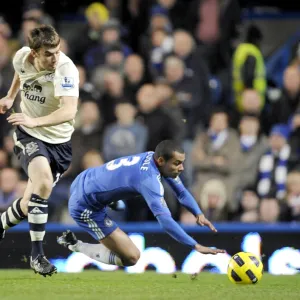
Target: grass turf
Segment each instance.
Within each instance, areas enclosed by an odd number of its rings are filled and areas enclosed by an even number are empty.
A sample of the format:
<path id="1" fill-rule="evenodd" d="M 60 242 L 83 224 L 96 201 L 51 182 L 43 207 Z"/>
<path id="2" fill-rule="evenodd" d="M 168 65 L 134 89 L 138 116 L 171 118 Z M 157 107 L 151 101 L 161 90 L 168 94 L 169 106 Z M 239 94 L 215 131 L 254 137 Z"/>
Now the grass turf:
<path id="1" fill-rule="evenodd" d="M 274 300 L 285 299 L 291 300 L 300 299 L 300 279 L 299 275 L 291 276 L 273 276 L 268 274 L 264 274 L 262 281 L 255 285 L 237 285 L 233 284 L 228 280 L 226 275 L 222 275 L 202 272 L 193 280 L 190 275 L 179 273 L 175 275 L 163 275 L 151 271 L 141 274 L 129 274 L 121 271 L 111 272 L 104 272 L 92 270 L 86 270 L 81 273 L 75 273 L 71 274 L 61 273 L 45 278 L 28 270 L 0 270 L 0 300 L 14 300 L 18 299 L 27 300 L 74 300 L 79 299 L 90 300 L 94 300 L 114 299 L 118 300 L 169 299 L 191 299 L 213 300 L 217 299 L 226 300 L 251 300 L 262 299 L 266 300 L 270 299 Z"/>

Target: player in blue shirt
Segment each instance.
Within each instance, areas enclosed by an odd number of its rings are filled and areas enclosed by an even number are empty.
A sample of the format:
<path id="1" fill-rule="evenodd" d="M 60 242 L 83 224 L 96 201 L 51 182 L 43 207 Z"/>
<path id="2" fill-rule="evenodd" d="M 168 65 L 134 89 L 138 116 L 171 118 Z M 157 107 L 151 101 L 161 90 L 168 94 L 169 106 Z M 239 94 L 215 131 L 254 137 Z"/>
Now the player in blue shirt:
<path id="1" fill-rule="evenodd" d="M 175 192 L 180 203 L 196 216 L 198 225 L 207 226 L 213 231 L 217 231 L 210 221 L 206 219 L 193 197 L 184 186 L 179 178 L 180 173 L 184 170 L 183 165 L 185 158 L 184 150 L 177 144 L 169 139 L 158 144 L 154 152 L 148 152 L 116 159 L 98 167 L 88 169 L 79 174 L 71 186 L 71 194 L 69 202 L 69 210 L 70 214 L 77 224 L 95 238 L 101 244 L 90 244 L 79 241 L 71 231 L 64 232 L 62 236 L 58 238 L 57 242 L 73 251 L 83 253 L 95 260 L 108 264 L 123 266 L 131 266 L 136 264 L 140 256 L 139 250 L 127 235 L 119 228 L 115 222 L 108 217 L 106 210 L 108 205 L 121 199 L 134 201 L 135 196 L 142 196 L 164 230 L 176 240 L 192 248 L 201 253 L 208 254 L 224 253 L 224 250 L 214 249 L 200 245 L 182 229 L 172 217 L 164 199 L 164 190 L 161 180 L 162 176 Z"/>

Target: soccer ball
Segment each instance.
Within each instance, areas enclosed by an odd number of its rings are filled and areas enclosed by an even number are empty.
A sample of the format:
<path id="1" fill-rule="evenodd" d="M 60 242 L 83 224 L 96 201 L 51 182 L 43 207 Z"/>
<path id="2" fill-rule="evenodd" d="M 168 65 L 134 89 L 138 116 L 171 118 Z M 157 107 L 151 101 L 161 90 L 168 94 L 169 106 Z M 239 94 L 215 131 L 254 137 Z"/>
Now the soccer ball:
<path id="1" fill-rule="evenodd" d="M 262 278 L 263 272 L 263 265 L 260 259 L 255 255 L 251 253 L 247 252 L 239 252 L 232 256 L 229 262 L 227 272 L 228 277 L 231 282 L 241 284 L 254 284 L 258 282 Z"/>

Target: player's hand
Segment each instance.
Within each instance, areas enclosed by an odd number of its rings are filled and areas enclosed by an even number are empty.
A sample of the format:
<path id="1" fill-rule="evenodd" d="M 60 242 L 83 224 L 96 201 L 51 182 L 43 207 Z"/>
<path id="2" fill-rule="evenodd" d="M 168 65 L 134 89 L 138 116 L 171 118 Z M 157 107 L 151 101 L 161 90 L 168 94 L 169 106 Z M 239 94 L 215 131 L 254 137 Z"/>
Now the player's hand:
<path id="1" fill-rule="evenodd" d="M 210 221 L 206 219 L 207 218 L 203 215 L 205 214 L 199 214 L 198 216 L 197 214 L 196 220 L 197 224 L 201 226 L 205 226 L 209 227 L 212 231 L 217 232 L 217 230 Z"/>
<path id="2" fill-rule="evenodd" d="M 226 251 L 222 249 L 215 249 L 200 245 L 201 244 L 197 244 L 194 249 L 200 253 L 205 254 L 211 254 L 215 255 L 219 253 L 225 253 Z"/>
<path id="3" fill-rule="evenodd" d="M 15 100 L 11 98 L 6 96 L 1 99 L 0 100 L 0 114 L 3 114 L 13 106 L 14 101 Z"/>
<path id="4" fill-rule="evenodd" d="M 21 125 L 29 128 L 33 128 L 38 126 L 38 125 L 35 119 L 30 117 L 23 113 L 14 113 L 7 118 L 8 122 L 12 124 L 13 125 L 17 125 L 15 126 Z"/>

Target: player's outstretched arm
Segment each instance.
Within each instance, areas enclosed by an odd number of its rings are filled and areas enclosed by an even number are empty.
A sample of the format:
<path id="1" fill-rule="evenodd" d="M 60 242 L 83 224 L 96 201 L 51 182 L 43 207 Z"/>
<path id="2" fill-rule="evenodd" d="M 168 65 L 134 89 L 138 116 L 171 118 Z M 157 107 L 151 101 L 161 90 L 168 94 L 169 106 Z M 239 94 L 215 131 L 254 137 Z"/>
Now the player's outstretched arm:
<path id="1" fill-rule="evenodd" d="M 181 181 L 179 177 L 175 178 L 177 179 L 170 178 L 166 178 L 167 182 L 175 193 L 179 202 L 183 206 L 189 211 L 196 217 L 201 214 L 202 214 L 202 212 L 198 204 L 194 198 L 191 194 L 185 187 Z"/>
<path id="2" fill-rule="evenodd" d="M 199 244 L 181 228 L 177 222 L 169 215 L 165 214 L 166 215 L 160 215 L 156 216 L 156 217 L 158 221 L 165 231 L 177 241 L 190 247 L 203 254 L 212 254 L 225 253 L 225 250 L 217 249 L 215 249 L 203 246 Z"/>
<path id="3" fill-rule="evenodd" d="M 71 96 L 62 96 L 61 99 L 61 107 L 55 111 L 48 115 L 42 117 L 36 118 L 31 118 L 23 113 L 16 113 L 7 118 L 8 122 L 14 125 L 22 125 L 29 128 L 40 127 L 44 127 L 57 125 L 74 119 L 76 115 L 77 109 L 78 98 Z"/>
<path id="4" fill-rule="evenodd" d="M 16 71 L 10 88 L 6 96 L 1 99 L 0 100 L 0 113 L 3 114 L 12 107 L 16 96 L 20 88 L 20 81 L 19 76 Z"/>
<path id="5" fill-rule="evenodd" d="M 40 126 L 51 126 L 63 123 L 74 119 L 77 113 L 78 97 L 72 96 L 62 96 L 60 99 L 61 106 L 59 109 L 48 115 L 43 117 L 36 118 L 39 127 Z"/>
<path id="6" fill-rule="evenodd" d="M 201 226 L 205 226 L 209 227 L 212 231 L 217 232 L 216 228 L 213 225 L 210 221 L 206 219 L 199 206 L 194 198 L 191 194 L 184 186 L 179 178 L 176 179 L 168 178 L 167 181 L 175 193 L 180 203 L 192 213 L 193 213 L 196 218 L 196 220 L 197 224 Z"/>

